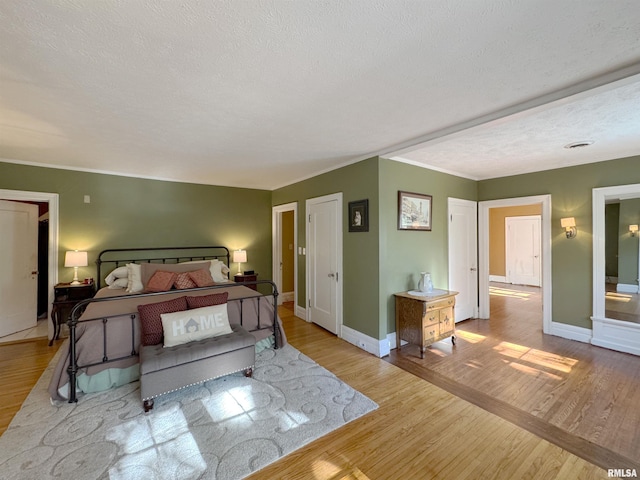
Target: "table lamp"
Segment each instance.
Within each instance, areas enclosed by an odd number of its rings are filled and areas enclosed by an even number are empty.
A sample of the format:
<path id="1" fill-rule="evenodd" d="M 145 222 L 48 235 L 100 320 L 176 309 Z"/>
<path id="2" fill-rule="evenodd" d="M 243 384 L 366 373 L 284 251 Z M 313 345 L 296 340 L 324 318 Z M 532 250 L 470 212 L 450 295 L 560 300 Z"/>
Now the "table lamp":
<path id="1" fill-rule="evenodd" d="M 78 267 L 84 267 L 88 266 L 88 257 L 86 251 L 67 251 L 65 255 L 65 260 L 64 267 L 74 267 L 74 278 L 70 285 L 77 285 L 81 283 L 78 279 Z"/>
<path id="2" fill-rule="evenodd" d="M 235 250 L 233 253 L 233 262 L 234 262 L 238 263 L 238 274 L 241 274 L 241 264 L 247 262 L 247 252 L 244 250 Z"/>

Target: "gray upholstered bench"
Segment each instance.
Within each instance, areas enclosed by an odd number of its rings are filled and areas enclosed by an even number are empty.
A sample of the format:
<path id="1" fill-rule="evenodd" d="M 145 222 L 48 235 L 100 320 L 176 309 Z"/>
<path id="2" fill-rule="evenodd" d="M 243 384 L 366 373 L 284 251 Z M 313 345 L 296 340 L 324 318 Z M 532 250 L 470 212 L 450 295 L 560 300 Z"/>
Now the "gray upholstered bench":
<path id="1" fill-rule="evenodd" d="M 250 377 L 255 363 L 255 337 L 238 325 L 231 325 L 232 333 L 166 348 L 161 345 L 142 346 L 140 352 L 140 387 L 145 413 L 152 409 L 155 397 L 183 388 L 243 370 L 245 375 Z"/>

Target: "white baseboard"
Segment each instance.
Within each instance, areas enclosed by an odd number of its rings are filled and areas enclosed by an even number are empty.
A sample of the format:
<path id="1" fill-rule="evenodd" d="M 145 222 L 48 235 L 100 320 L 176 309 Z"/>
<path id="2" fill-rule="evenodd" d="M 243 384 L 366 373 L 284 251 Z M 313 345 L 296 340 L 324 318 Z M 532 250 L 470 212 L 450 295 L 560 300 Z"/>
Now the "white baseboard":
<path id="1" fill-rule="evenodd" d="M 289 302 L 294 301 L 294 292 L 281 292 L 279 295 L 279 300 L 281 300 L 283 302 Z"/>
<path id="2" fill-rule="evenodd" d="M 592 330 L 587 328 L 570 325 L 552 321 L 551 324 L 550 334 L 564 338 L 579 341 L 585 343 L 590 343 L 592 338 Z"/>
<path id="3" fill-rule="evenodd" d="M 304 320 L 307 320 L 306 315 L 306 310 L 305 308 L 298 305 L 296 305 L 295 308 L 295 315 L 300 318 Z"/>
<path id="4" fill-rule="evenodd" d="M 492 282 L 507 283 L 506 276 L 490 275 L 489 277 L 489 281 Z"/>
<path id="5" fill-rule="evenodd" d="M 616 287 L 616 291 L 622 293 L 639 293 L 639 289 L 638 285 L 628 284 L 624 284 L 618 283 Z"/>
<path id="6" fill-rule="evenodd" d="M 380 358 L 389 355 L 390 351 L 390 346 L 389 341 L 387 338 L 380 340 L 374 338 L 342 324 L 341 333 L 341 338 L 354 345 Z"/>
<path id="7" fill-rule="evenodd" d="M 594 345 L 631 354 L 640 355 L 640 324 L 612 319 L 604 319 L 592 317 L 593 324 L 594 328 L 591 343 Z"/>

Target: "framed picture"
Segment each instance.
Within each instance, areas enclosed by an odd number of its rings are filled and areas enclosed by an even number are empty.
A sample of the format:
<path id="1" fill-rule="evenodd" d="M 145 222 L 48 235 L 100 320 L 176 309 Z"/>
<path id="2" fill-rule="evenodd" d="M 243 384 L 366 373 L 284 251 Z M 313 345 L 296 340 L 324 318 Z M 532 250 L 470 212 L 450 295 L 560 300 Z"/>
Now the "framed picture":
<path id="1" fill-rule="evenodd" d="M 431 231 L 432 209 L 432 196 L 423 194 L 398 191 L 398 230 L 408 230 Z"/>
<path id="2" fill-rule="evenodd" d="M 369 232 L 368 204 L 368 199 L 349 202 L 349 232 Z"/>

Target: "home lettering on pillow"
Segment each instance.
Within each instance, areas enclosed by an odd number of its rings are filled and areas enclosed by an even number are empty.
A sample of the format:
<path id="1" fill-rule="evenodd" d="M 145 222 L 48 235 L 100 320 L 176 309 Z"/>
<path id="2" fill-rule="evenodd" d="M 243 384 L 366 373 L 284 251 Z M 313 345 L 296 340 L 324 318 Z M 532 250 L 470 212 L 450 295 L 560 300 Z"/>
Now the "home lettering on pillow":
<path id="1" fill-rule="evenodd" d="M 190 333 L 195 333 L 201 330 L 204 331 L 222 327 L 228 324 L 228 320 L 224 314 L 218 312 L 206 315 L 199 315 L 195 319 L 193 315 L 185 324 L 185 318 L 176 319 L 172 321 L 173 336 L 183 335 Z"/>
<path id="2" fill-rule="evenodd" d="M 164 314 L 161 315 L 164 334 L 164 347 L 170 347 L 217 336 L 232 333 L 229 323 L 226 303 L 223 304 Z"/>

